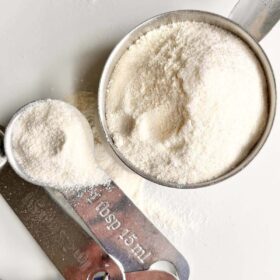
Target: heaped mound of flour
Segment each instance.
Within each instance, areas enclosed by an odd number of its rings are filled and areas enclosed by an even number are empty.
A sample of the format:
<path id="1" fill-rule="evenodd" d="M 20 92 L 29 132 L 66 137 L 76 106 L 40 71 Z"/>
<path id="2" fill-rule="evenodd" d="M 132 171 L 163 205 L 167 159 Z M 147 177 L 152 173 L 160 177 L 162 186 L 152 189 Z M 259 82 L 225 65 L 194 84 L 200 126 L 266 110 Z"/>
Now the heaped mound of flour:
<path id="1" fill-rule="evenodd" d="M 240 39 L 225 30 L 209 24 L 188 21 L 162 26 L 145 34 L 129 47 L 119 61 L 112 75 L 106 98 L 106 116 L 110 132 L 116 146 L 129 161 L 143 171 L 161 180 L 182 184 L 203 182 L 221 175 L 231 169 L 245 157 L 263 132 L 267 117 L 266 83 L 261 66 L 251 49 Z"/>
<path id="2" fill-rule="evenodd" d="M 105 184 L 111 180 L 108 177 L 98 166 L 94 158 L 94 143 L 90 126 L 85 117 L 74 107 L 61 101 L 48 99 L 36 102 L 25 107 L 15 122 L 12 137 L 12 145 L 14 152 L 14 156 L 24 172 L 31 180 L 44 185 L 57 188 L 95 187 L 96 185 Z"/>

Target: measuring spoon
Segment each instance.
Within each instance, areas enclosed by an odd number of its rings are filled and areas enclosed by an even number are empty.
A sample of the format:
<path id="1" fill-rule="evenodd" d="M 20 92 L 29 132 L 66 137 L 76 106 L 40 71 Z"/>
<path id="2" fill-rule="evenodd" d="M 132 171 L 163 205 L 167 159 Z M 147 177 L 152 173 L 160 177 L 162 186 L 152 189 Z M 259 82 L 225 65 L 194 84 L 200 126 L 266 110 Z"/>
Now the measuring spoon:
<path id="1" fill-rule="evenodd" d="M 140 275 L 135 272 L 143 271 L 147 271 L 156 264 L 164 262 L 169 265 L 168 272 L 174 278 L 182 280 L 187 280 L 189 276 L 189 267 L 187 262 L 181 254 L 176 249 L 155 227 L 141 212 L 112 180 L 110 183 L 105 186 L 101 185 L 94 188 L 88 189 L 59 190 L 60 193 L 73 208 L 82 219 L 101 246 L 119 265 L 121 271 L 123 271 L 122 279 L 125 279 L 127 273 L 131 273 L 136 276 L 128 279 L 136 279 Z M 39 186 L 49 187 L 47 185 L 34 180 L 26 174 L 18 162 L 14 154 L 12 143 L 13 130 L 17 121 L 23 112 L 29 107 L 46 101 L 48 100 L 39 100 L 28 104 L 22 108 L 13 116 L 6 129 L 4 137 L 4 149 L 9 163 L 15 172 L 26 181 Z M 119 276 L 110 275 L 111 279 L 121 279 Z M 73 107 L 69 104 L 65 104 L 71 108 Z M 111 271 L 107 271 L 109 275 Z"/>

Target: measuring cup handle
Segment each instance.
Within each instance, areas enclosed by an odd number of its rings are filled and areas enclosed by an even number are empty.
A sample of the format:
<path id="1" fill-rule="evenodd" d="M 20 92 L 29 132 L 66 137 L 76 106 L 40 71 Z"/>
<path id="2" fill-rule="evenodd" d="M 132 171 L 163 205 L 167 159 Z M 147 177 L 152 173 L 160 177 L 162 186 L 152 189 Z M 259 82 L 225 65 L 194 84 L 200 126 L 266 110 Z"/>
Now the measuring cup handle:
<path id="1" fill-rule="evenodd" d="M 229 18 L 240 25 L 254 37 L 257 42 L 261 41 L 263 37 L 267 34 L 278 21 L 280 18 L 280 0 L 240 0 L 235 6 L 231 12 Z"/>

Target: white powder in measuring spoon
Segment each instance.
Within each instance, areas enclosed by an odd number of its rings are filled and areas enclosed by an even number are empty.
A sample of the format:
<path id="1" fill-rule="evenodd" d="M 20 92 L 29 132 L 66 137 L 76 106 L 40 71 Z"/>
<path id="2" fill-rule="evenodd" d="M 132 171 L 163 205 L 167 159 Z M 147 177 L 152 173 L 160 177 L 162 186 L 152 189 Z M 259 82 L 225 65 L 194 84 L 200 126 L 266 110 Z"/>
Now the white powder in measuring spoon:
<path id="1" fill-rule="evenodd" d="M 80 186 L 88 187 L 107 183 L 109 179 L 98 167 L 95 161 L 93 152 L 94 144 L 90 127 L 86 119 L 76 108 L 61 101 L 55 100 L 44 100 L 32 104 L 24 110 L 14 124 L 12 139 L 12 145 L 15 157 L 23 170 L 29 177 L 38 182 L 58 188 L 67 188 Z"/>
<path id="2" fill-rule="evenodd" d="M 112 75 L 106 98 L 106 114 L 109 130 L 116 146 L 129 161 L 141 170 L 161 180 L 182 184 L 203 182 L 222 175 L 237 165 L 248 153 L 259 138 L 264 129 L 267 117 L 267 107 L 266 84 L 262 68 L 251 49 L 240 39 L 223 29 L 204 23 L 186 21 L 162 26 L 145 34 L 129 47 L 119 61 Z"/>

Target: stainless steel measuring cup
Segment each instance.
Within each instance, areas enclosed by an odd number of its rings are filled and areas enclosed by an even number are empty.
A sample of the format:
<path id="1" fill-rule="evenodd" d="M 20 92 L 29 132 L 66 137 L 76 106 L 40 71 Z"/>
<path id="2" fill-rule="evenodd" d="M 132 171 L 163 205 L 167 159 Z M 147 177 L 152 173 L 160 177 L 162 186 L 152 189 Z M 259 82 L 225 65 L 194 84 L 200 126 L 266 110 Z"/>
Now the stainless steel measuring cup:
<path id="1" fill-rule="evenodd" d="M 220 182 L 234 175 L 247 166 L 262 148 L 271 130 L 276 110 L 276 88 L 274 76 L 269 60 L 261 47 L 258 43 L 271 29 L 280 18 L 280 0 L 240 0 L 232 11 L 229 19 L 219 15 L 202 11 L 186 10 L 173 11 L 153 17 L 138 26 L 130 32 L 119 42 L 110 55 L 104 68 L 100 83 L 98 95 L 99 115 L 102 128 L 110 147 L 121 161 L 134 172 L 150 181 L 154 182 L 161 185 L 176 188 L 195 188 L 207 186 Z M 244 160 L 240 162 L 237 166 L 225 174 L 215 179 L 200 183 L 182 185 L 171 182 L 166 182 L 153 177 L 134 166 L 131 162 L 126 159 L 114 144 L 107 125 L 105 109 L 106 103 L 106 94 L 111 75 L 117 63 L 128 47 L 142 35 L 162 25 L 176 22 L 187 21 L 193 21 L 204 22 L 218 26 L 234 34 L 240 38 L 252 49 L 259 61 L 264 71 L 267 84 L 267 94 L 269 115 L 267 121 L 263 134 Z"/>

